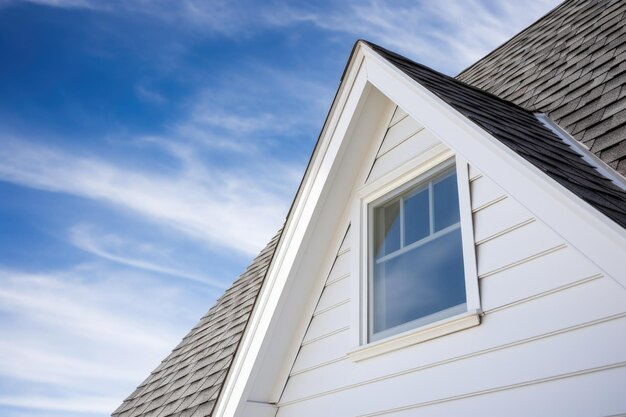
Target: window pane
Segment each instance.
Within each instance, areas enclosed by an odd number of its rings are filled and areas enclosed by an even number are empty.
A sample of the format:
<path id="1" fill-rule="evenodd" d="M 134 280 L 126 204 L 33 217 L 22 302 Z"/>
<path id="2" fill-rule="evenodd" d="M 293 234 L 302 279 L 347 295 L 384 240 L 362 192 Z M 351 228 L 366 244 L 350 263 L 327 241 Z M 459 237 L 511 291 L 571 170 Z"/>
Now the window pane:
<path id="1" fill-rule="evenodd" d="M 387 206 L 381 207 L 375 209 L 374 217 L 376 222 L 375 239 L 375 257 L 378 258 L 395 251 L 400 248 L 400 203 L 397 201 Z"/>
<path id="2" fill-rule="evenodd" d="M 408 245 L 430 235 L 429 216 L 429 203 L 428 188 L 414 195 L 409 197 L 404 200 L 404 213 L 405 241 L 405 245 Z"/>
<path id="3" fill-rule="evenodd" d="M 376 265 L 374 269 L 372 303 L 373 332 L 376 333 L 441 311 L 465 303 L 465 284 L 460 229 L 457 229 L 439 238 L 387 261 Z"/>
<path id="4" fill-rule="evenodd" d="M 460 221 L 458 199 L 456 173 L 438 182 L 433 184 L 434 198 L 434 229 L 436 232 Z"/>

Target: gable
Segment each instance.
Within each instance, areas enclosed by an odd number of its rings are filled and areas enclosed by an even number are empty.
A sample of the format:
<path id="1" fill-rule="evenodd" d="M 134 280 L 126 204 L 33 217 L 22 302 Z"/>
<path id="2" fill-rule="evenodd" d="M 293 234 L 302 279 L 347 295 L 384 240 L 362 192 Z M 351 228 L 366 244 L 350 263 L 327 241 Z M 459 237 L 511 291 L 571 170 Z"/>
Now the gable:
<path id="1" fill-rule="evenodd" d="M 333 415 L 458 415 L 493 415 L 495 404 L 525 404 L 513 410 L 507 407 L 507 413 L 525 415 L 531 411 L 559 415 L 575 414 L 584 409 L 611 415 L 625 406 L 618 389 L 603 390 L 603 399 L 587 396 L 571 399 L 572 383 L 585 387 L 589 382 L 607 387 L 626 375 L 622 362 L 624 355 L 617 359 L 607 346 L 623 339 L 615 334 L 626 328 L 626 291 L 582 254 L 483 174 L 472 167 L 468 176 L 483 316 L 480 326 L 356 362 L 347 354 L 355 348 L 353 311 L 359 308 L 352 289 L 360 279 L 353 266 L 359 250 L 353 246 L 359 226 L 351 225 L 329 271 L 320 271 L 319 279 L 325 282 L 320 295 L 312 294 L 316 304 L 278 403 L 277 417 Z M 389 149 L 382 155 L 398 153 L 406 157 L 406 149 L 399 147 L 393 128 L 399 122 L 393 117 L 379 149 Z M 538 391 L 569 400 L 537 404 Z M 410 155 L 414 159 L 421 157 L 418 151 Z M 390 148 L 387 139 L 397 145 Z"/>
<path id="2" fill-rule="evenodd" d="M 540 224 L 529 218 L 513 230 L 507 241 L 512 245 L 518 238 L 527 243 L 550 244 L 571 246 L 594 262 L 612 285 L 624 286 L 623 279 L 620 275 L 623 244 L 625 235 L 621 228 L 546 175 L 505 144 L 505 138 L 498 137 L 465 116 L 459 110 L 360 42 L 356 48 L 287 221 L 283 235 L 250 324 L 242 342 L 242 348 L 231 371 L 217 415 L 251 415 L 251 407 L 263 404 L 268 415 L 273 415 L 294 362 L 306 334 L 320 296 L 351 218 L 355 184 L 365 184 L 372 167 L 392 152 L 378 154 L 397 105 L 442 144 L 433 147 L 438 154 L 422 153 L 384 176 L 394 175 L 428 159 L 433 164 L 455 155 L 458 160 L 467 161 L 524 207 Z M 551 238 L 532 236 L 538 230 L 546 231 Z M 484 268 L 505 268 L 496 262 Z M 398 140 L 395 149 L 410 141 Z M 533 124 L 532 128 L 544 133 L 544 128 Z M 442 88 L 449 91 L 450 83 L 445 81 Z M 554 247 L 541 248 L 549 253 Z M 463 94 L 455 104 L 463 103 Z M 523 259 L 536 255 L 528 252 Z M 533 116 L 524 112 L 526 120 Z M 485 241 L 485 248 L 492 246 Z"/>
<path id="3" fill-rule="evenodd" d="M 626 90 L 623 86 L 626 82 L 626 3 L 621 1 L 568 0 L 541 19 L 494 51 L 459 74 L 458 79 L 530 110 L 543 112 L 604 161 L 623 175 L 626 174 Z"/>
<path id="4" fill-rule="evenodd" d="M 159 410 L 185 406 L 185 412 L 217 415 L 275 415 L 275 403 L 283 401 L 285 382 L 295 378 L 292 368 L 300 351 L 342 331 L 326 327 L 330 323 L 312 325 L 316 317 L 339 315 L 330 324 L 342 323 L 351 304 L 342 295 L 352 273 L 343 273 L 329 281 L 328 276 L 349 260 L 353 249 L 346 246 L 346 231 L 350 224 L 355 184 L 373 183 L 391 175 L 400 167 L 431 161 L 437 162 L 454 155 L 461 162 L 469 161 L 473 220 L 476 227 L 475 242 L 481 283 L 491 281 L 494 289 L 482 288 L 506 300 L 486 304 L 496 310 L 515 306 L 522 300 L 541 299 L 570 287 L 590 291 L 595 296 L 616 300 L 626 283 L 622 277 L 625 234 L 619 226 L 624 213 L 623 196 L 587 165 L 581 165 L 562 143 L 527 111 L 459 83 L 379 48 L 358 42 L 353 53 L 281 235 L 269 245 L 262 264 L 255 262 L 246 274 L 255 284 L 247 288 L 254 300 L 240 316 L 241 322 L 225 320 L 226 327 L 216 326 L 222 315 L 209 315 L 119 409 L 117 413 L 155 413 Z M 536 280 L 494 280 L 489 277 L 513 277 L 536 273 Z M 588 275 L 572 274 L 558 262 L 565 262 Z M 530 131 L 532 147 L 520 140 L 519 134 Z M 593 259 L 591 270 L 581 259 Z M 542 304 L 538 317 L 551 307 Z M 612 309 L 619 301 L 611 301 L 606 306 Z M 313 362 L 299 370 L 321 365 Z M 212 369 L 222 372 L 214 380 Z M 585 287 L 592 282 L 601 289 Z M 326 358 L 322 363 L 344 359 Z M 590 363 L 592 370 L 601 365 Z M 208 358 L 219 360 L 215 365 Z"/>

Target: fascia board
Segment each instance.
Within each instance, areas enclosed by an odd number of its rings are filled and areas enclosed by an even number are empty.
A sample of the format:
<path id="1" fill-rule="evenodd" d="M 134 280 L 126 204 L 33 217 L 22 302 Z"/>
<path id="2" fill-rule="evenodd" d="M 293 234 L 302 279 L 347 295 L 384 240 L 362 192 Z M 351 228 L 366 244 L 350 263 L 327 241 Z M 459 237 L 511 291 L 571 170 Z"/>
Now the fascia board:
<path id="1" fill-rule="evenodd" d="M 367 45 L 363 45 L 368 81 L 434 134 L 445 144 L 468 161 L 570 244 L 579 250 L 609 276 L 616 280 L 622 287 L 626 288 L 626 276 L 623 272 L 626 258 L 626 231 L 510 149 L 441 99 L 380 56 Z"/>
<path id="2" fill-rule="evenodd" d="M 358 44 L 355 48 L 353 55 L 330 111 L 297 195 L 292 206 L 273 260 L 268 270 L 265 281 L 238 350 L 215 409 L 215 417 L 236 416 L 241 410 L 252 372 L 263 343 L 268 334 L 271 322 L 295 261 L 299 249 L 303 244 L 307 227 L 322 196 L 323 189 L 329 178 L 333 163 L 348 129 L 359 102 L 367 87 L 367 77 L 363 66 L 362 44 Z"/>

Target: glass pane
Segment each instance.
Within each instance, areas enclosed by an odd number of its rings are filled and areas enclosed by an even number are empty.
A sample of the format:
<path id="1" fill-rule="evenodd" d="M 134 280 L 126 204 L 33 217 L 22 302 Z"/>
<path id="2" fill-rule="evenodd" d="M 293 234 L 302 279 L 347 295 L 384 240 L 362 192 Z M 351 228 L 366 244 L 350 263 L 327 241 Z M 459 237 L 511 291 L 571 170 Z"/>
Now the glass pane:
<path id="1" fill-rule="evenodd" d="M 408 245 L 430 235 L 429 216 L 429 202 L 428 189 L 425 189 L 414 195 L 409 197 L 404 200 L 404 209 L 405 245 Z"/>
<path id="2" fill-rule="evenodd" d="M 373 332 L 376 333 L 429 315 L 466 302 L 464 272 L 460 228 L 454 231 L 385 262 L 376 265 L 374 269 L 372 303 Z"/>
<path id="3" fill-rule="evenodd" d="M 458 199 L 456 173 L 438 182 L 433 184 L 434 202 L 434 229 L 436 232 L 460 221 Z"/>
<path id="4" fill-rule="evenodd" d="M 400 249 L 400 203 L 397 201 L 389 205 L 376 208 L 374 212 L 374 217 L 376 225 L 375 235 L 374 239 L 375 243 L 375 259 Z"/>

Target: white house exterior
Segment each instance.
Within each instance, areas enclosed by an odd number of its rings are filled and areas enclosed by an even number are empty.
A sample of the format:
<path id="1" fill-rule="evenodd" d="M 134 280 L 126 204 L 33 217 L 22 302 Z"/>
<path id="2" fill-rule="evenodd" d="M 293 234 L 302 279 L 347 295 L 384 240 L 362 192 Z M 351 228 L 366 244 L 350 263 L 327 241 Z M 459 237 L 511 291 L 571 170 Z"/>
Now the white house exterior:
<path id="1" fill-rule="evenodd" d="M 605 416 L 626 415 L 626 195 L 619 157 L 611 166 L 582 147 L 570 147 L 568 131 L 542 124 L 551 119 L 433 71 L 361 40 L 355 46 L 334 102 L 283 229 L 229 292 L 142 385 L 115 411 L 114 416 L 235 416 L 239 417 L 529 415 Z M 617 2 L 569 1 L 546 17 L 554 19 L 587 15 L 595 8 L 612 16 L 624 16 L 626 6 Z"/>

